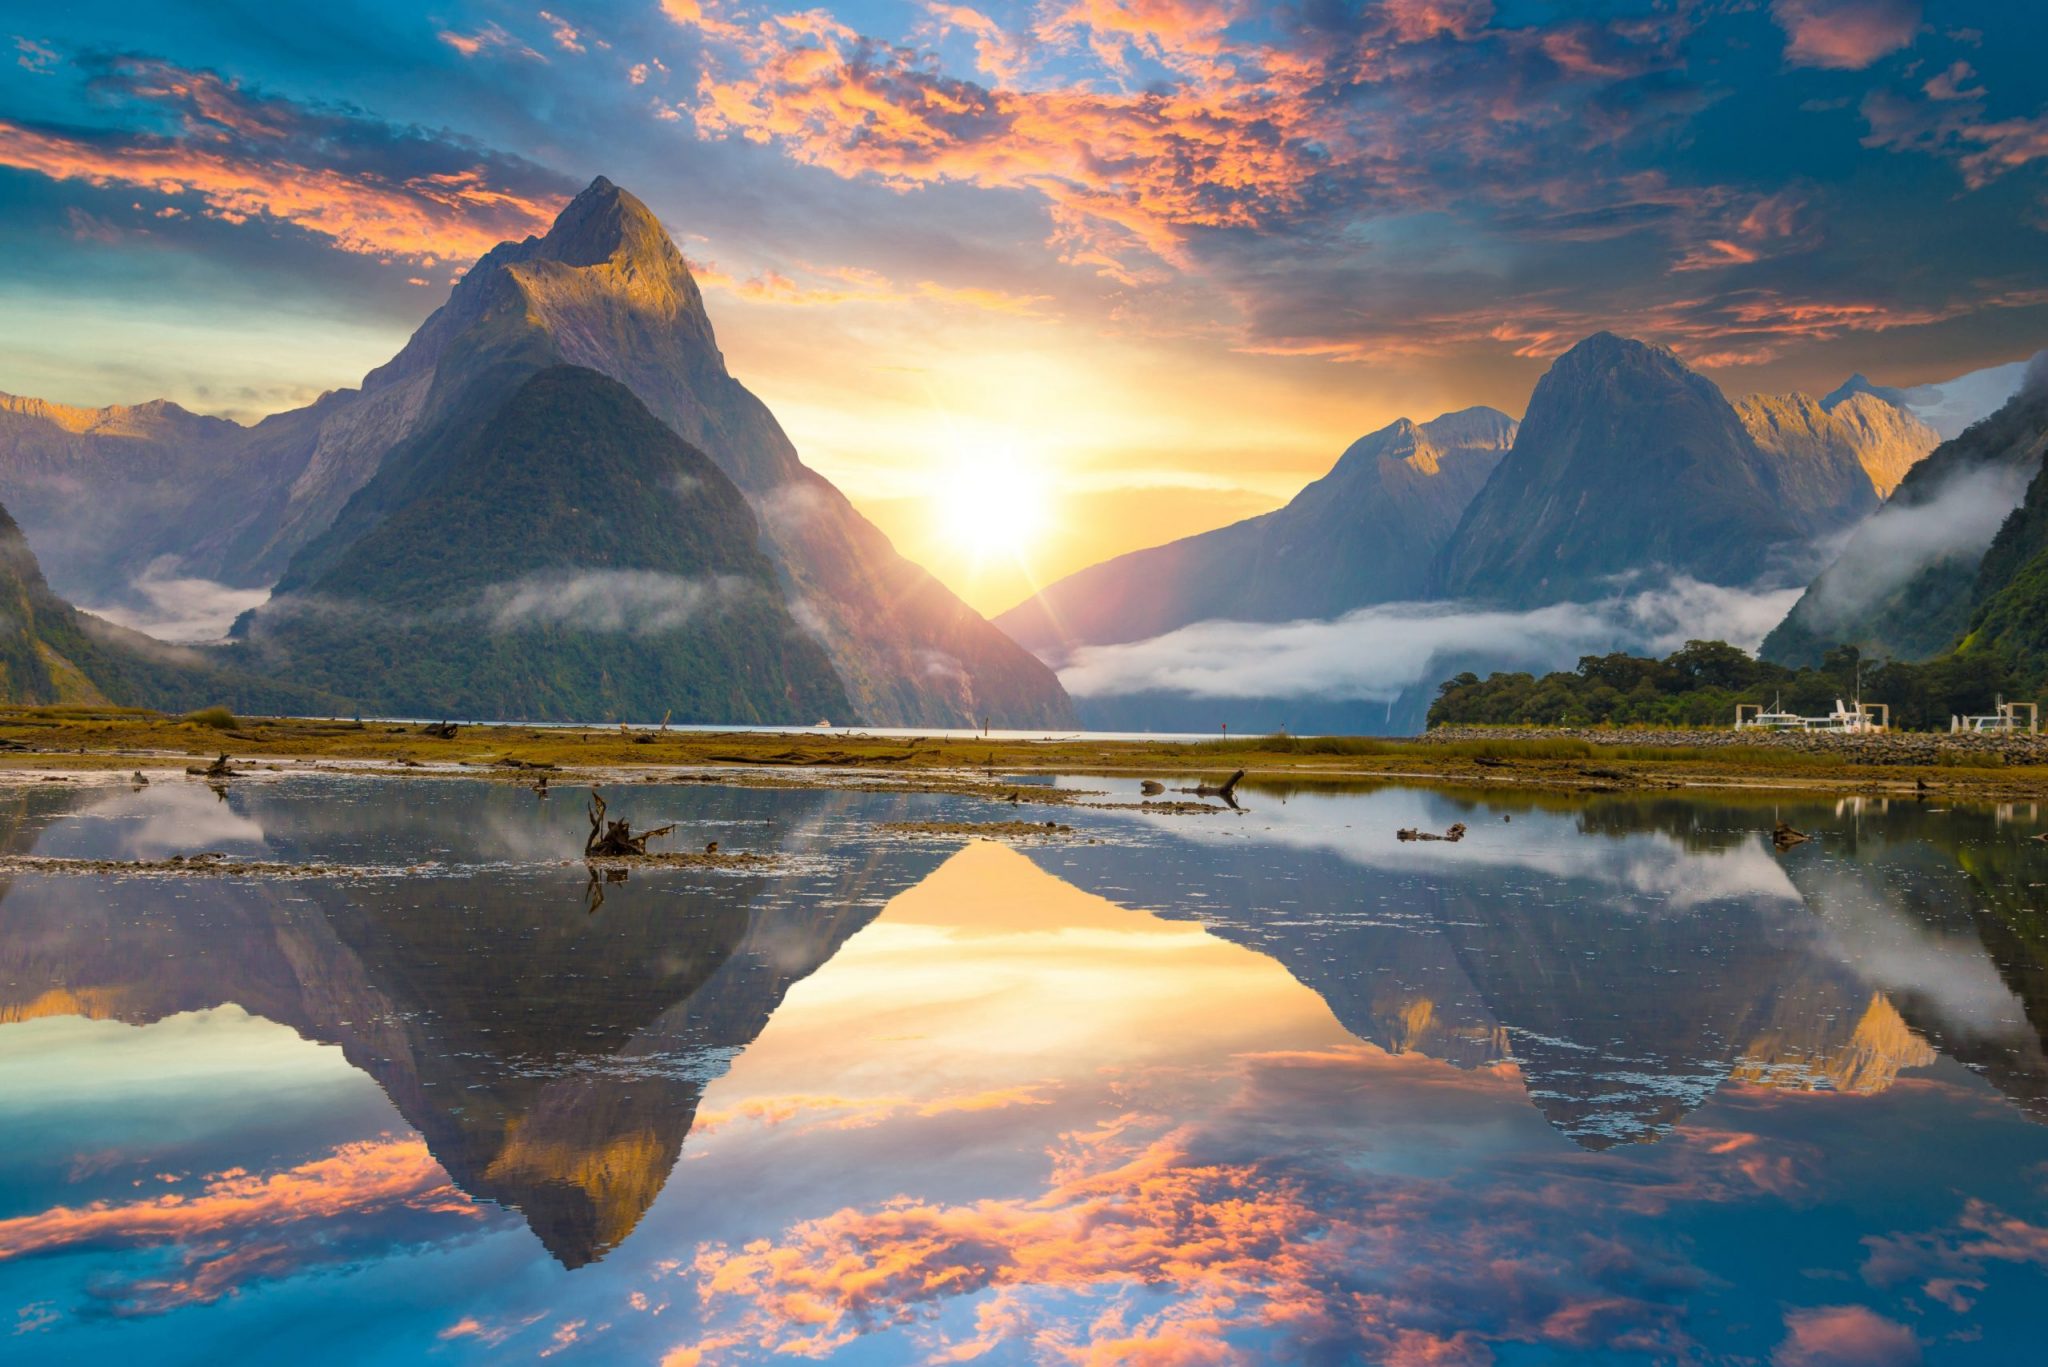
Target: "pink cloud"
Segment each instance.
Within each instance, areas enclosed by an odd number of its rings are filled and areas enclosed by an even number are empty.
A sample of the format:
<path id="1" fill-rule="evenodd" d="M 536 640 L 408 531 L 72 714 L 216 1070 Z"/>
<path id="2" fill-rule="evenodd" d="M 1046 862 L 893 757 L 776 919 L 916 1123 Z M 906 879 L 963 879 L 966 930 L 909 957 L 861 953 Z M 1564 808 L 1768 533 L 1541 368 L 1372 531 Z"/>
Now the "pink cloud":
<path id="1" fill-rule="evenodd" d="M 1788 1334 L 1771 1355 L 1773 1367 L 1911 1367 L 1922 1360 L 1920 1345 L 1910 1329 L 1861 1306 L 1845 1305 L 1790 1311 L 1786 1316 Z"/>
<path id="2" fill-rule="evenodd" d="M 1787 36 L 1786 60 L 1789 65 L 1839 69 L 1861 69 L 1911 44 L 1920 26 L 1921 12 L 1918 0 L 1773 0 L 1771 14 Z"/>

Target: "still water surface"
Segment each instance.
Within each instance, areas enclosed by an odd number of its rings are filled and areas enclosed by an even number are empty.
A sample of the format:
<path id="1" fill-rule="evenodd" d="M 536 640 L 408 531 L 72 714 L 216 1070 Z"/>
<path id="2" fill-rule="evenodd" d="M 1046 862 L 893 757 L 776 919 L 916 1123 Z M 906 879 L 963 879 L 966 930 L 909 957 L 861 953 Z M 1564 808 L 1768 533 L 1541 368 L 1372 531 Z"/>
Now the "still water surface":
<path id="1" fill-rule="evenodd" d="M 611 791 L 615 813 L 683 823 L 678 840 L 786 854 L 772 872 L 646 872 L 593 889 L 580 864 L 581 805 L 503 784 L 298 779 L 204 787 L 14 789 L 0 813 L 7 852 L 136 859 L 205 851 L 362 867 L 315 881 L 21 875 L 0 886 L 0 1350 L 7 1363 L 292 1361 L 839 1362 L 2035 1363 L 2048 1266 L 2048 852 L 2039 811 L 1674 799 L 1470 797 L 1406 789 L 1249 792 L 1242 815 L 1005 807 L 1073 824 L 1075 836 L 1033 847 L 898 838 L 876 827 L 909 818 L 990 819 L 986 806 L 926 795 L 633 785 Z M 1399 844 L 1396 827 L 1470 825 L 1462 844 Z M 1819 838 L 1779 856 L 1763 834 L 1781 816 Z"/>

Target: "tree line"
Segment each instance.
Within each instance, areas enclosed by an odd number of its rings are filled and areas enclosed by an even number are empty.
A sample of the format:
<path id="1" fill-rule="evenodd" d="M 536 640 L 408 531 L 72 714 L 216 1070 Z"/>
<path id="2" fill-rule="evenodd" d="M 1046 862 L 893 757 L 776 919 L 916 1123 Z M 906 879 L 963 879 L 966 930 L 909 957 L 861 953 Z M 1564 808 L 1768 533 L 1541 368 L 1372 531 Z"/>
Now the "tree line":
<path id="1" fill-rule="evenodd" d="M 1575 670 L 1542 674 L 1497 672 L 1483 679 L 1468 670 L 1442 683 L 1428 714 L 1428 725 L 1480 724 L 1708 726 L 1732 724 L 1738 704 L 1754 704 L 1809 716 L 1831 713 L 1837 699 L 1889 704 L 1894 728 L 1947 731 L 1952 715 L 1990 714 L 1999 699 L 2026 696 L 2018 669 L 2003 655 L 1987 653 L 1948 656 L 1924 663 L 1866 659 L 1854 645 L 1829 649 L 1816 667 L 1792 668 L 1761 660 L 1728 642 L 1693 640 L 1661 660 L 1618 653 L 1582 656 Z"/>

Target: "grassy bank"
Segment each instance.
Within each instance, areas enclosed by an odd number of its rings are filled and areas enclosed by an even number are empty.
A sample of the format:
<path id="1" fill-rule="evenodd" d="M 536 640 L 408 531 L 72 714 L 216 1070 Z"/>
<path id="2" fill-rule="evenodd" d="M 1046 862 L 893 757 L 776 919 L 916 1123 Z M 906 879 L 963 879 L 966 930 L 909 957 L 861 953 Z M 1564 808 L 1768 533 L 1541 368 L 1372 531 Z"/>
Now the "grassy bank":
<path id="1" fill-rule="evenodd" d="M 177 767 L 226 752 L 240 762 L 342 762 L 409 772 L 493 771 L 508 774 L 549 767 L 567 777 L 619 770 L 732 771 L 753 781 L 809 783 L 837 771 L 885 771 L 928 778 L 1048 773 L 1148 776 L 1181 780 L 1245 769 L 1254 780 L 1312 779 L 1336 782 L 1419 780 L 1468 786 L 1590 791 L 1698 787 L 1876 793 L 1939 793 L 1993 799 L 2048 799 L 2048 764 L 1977 745 L 1913 738 L 1912 744 L 1744 744 L 1728 733 L 1701 733 L 1697 744 L 1673 743 L 1667 732 L 1636 742 L 1624 730 L 1594 740 L 1581 735 L 1458 735 L 1396 739 L 1251 736 L 1202 741 L 1110 741 L 1081 736 L 1033 742 L 869 736 L 853 730 L 779 734 L 536 728 L 516 725 L 458 726 L 450 737 L 416 725 L 233 717 L 210 711 L 182 718 L 119 709 L 0 709 L 0 769 L 33 772 Z"/>

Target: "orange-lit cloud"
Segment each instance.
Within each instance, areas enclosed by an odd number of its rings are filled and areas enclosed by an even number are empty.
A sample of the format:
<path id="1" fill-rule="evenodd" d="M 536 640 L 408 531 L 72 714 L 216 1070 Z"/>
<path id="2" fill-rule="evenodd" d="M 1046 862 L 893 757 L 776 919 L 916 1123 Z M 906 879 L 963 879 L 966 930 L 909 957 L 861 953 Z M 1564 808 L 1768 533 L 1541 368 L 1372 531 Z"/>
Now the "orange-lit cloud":
<path id="1" fill-rule="evenodd" d="M 325 1157 L 265 1175 L 234 1169 L 207 1177 L 196 1194 L 177 1191 L 124 1203 L 98 1202 L 80 1207 L 61 1206 L 0 1222 L 0 1261 L 82 1246 L 148 1247 L 175 1243 L 183 1252 L 183 1271 L 175 1277 L 137 1281 L 123 1297 L 136 1309 L 152 1311 L 215 1300 L 255 1277 L 285 1274 L 309 1262 L 337 1256 L 336 1225 L 401 1212 L 472 1217 L 480 1212 L 450 1180 L 419 1138 L 409 1136 L 343 1144 Z"/>
<path id="2" fill-rule="evenodd" d="M 1912 99 L 1890 90 L 1874 90 L 1865 97 L 1860 108 L 1869 130 L 1863 140 L 1865 146 L 1937 155 L 1953 162 L 1969 188 L 1979 188 L 2014 170 L 2048 159 L 2048 114 L 1994 119 L 1986 114 L 1986 90 L 1960 88 L 1960 78 L 1953 68 L 1930 81 L 1927 100 Z"/>
<path id="3" fill-rule="evenodd" d="M 447 29 L 438 31 L 437 38 L 464 57 L 473 58 L 488 52 L 502 52 L 518 57 L 545 62 L 545 58 L 529 45 L 514 37 L 497 23 L 486 23 L 474 32 L 467 34 Z"/>
<path id="4" fill-rule="evenodd" d="M 1000 82 L 1018 68 L 998 58 L 992 87 L 949 77 L 914 52 L 877 42 L 819 12 L 780 15 L 750 30 L 668 7 L 671 16 L 732 43 L 732 60 L 705 71 L 694 116 L 701 134 L 776 143 L 795 158 L 847 177 L 872 176 L 899 188 L 950 181 L 992 188 L 1029 187 L 1047 201 L 1063 259 L 1135 279 L 1134 255 L 1174 261 L 1188 228 L 1253 228 L 1300 206 L 1325 157 L 1309 141 L 1335 136 L 1303 98 L 1307 73 L 1259 71 L 1249 53 L 1226 73 L 1219 65 L 1228 8 L 1169 0 L 1121 4 L 1082 0 L 1053 13 L 1039 28 L 1043 40 L 1061 43 L 1084 33 L 1096 54 L 1113 61 L 1129 46 L 1191 74 L 1187 89 L 1125 93 L 1097 90 L 1084 83 L 1015 90 Z M 1001 48 L 992 21 L 974 11 L 945 11 L 948 22 L 972 26 L 992 52 Z"/>
<path id="5" fill-rule="evenodd" d="M 551 38 L 558 47 L 566 52 L 580 54 L 586 51 L 581 32 L 572 24 L 547 10 L 539 10 L 538 16 L 542 22 L 549 26 Z"/>
<path id="6" fill-rule="evenodd" d="M 703 289 L 729 293 L 752 302 L 801 307 L 922 302 L 1016 315 L 1033 315 L 1048 301 L 1045 296 L 1019 294 L 992 288 L 944 285 L 929 279 L 901 285 L 874 271 L 849 267 L 804 266 L 795 268 L 813 283 L 806 283 L 774 269 L 743 277 L 721 269 L 715 262 L 690 261 L 691 273 Z"/>
<path id="7" fill-rule="evenodd" d="M 679 1349 L 668 1361 L 685 1364 L 747 1354 L 823 1357 L 868 1333 L 920 1323 L 938 1361 L 970 1361 L 1004 1340 L 1030 1342 L 1041 1327 L 1052 1333 L 1062 1360 L 1085 1363 L 1204 1363 L 1245 1361 L 1230 1336 L 1254 1332 L 1386 1362 L 1485 1362 L 1499 1340 L 1652 1351 L 1681 1346 L 1673 1311 L 1625 1288 L 1582 1285 L 1563 1263 L 1535 1252 L 1529 1216 L 1550 1198 L 1533 1192 L 1520 1209 L 1463 1210 L 1454 1191 L 1412 1185 L 1367 1199 L 1318 1191 L 1253 1165 L 1199 1161 L 1188 1152 L 1195 1135 L 1179 1131 L 1142 1144 L 1105 1143 L 1038 1197 L 948 1205 L 905 1198 L 798 1224 L 778 1240 L 703 1249 L 691 1267 L 707 1309 L 738 1311 L 733 1322 Z M 947 1341 L 929 1321 L 937 1306 L 958 1297 L 976 1300 L 974 1334 Z M 1043 1293 L 1059 1294 L 1061 1309 L 1040 1326 L 1035 1301 Z M 1140 1312 L 1129 1294 L 1143 1288 L 1172 1291 Z M 1078 1318 L 1068 1298 L 1088 1294 L 1099 1309 Z"/>
<path id="8" fill-rule="evenodd" d="M 1998 305 L 1980 281 L 1935 302 L 1874 301 L 1860 317 L 1836 300 L 1793 301 L 1832 314 L 1828 324 L 1744 306 L 1721 289 L 1695 299 L 1536 291 L 1508 300 L 1434 282 L 1440 260 L 1390 289 L 1384 266 L 1333 262 L 1285 272 L 1267 271 L 1257 239 L 1310 240 L 1346 217 L 1440 212 L 1546 252 L 1577 243 L 1663 239 L 1666 270 L 1725 279 L 1815 251 L 1826 239 L 1808 190 L 1797 183 L 1770 191 L 1680 181 L 1659 165 L 1629 167 L 1612 150 L 1684 115 L 1690 95 L 1643 102 L 1633 85 L 1681 67 L 1690 12 L 1609 22 L 1502 27 L 1487 0 L 1402 0 L 1338 20 L 1249 37 L 1250 10 L 1229 0 L 1071 0 L 1042 9 L 1028 29 L 1008 29 L 979 10 L 932 4 L 929 34 L 970 34 L 981 79 L 950 76 L 934 53 L 882 41 L 817 10 L 742 22 L 696 0 L 676 0 L 667 13 L 710 43 L 692 112 L 700 136 L 770 144 L 798 162 L 905 190 L 948 184 L 1033 192 L 1046 216 L 1049 244 L 1061 261 L 1139 291 L 1204 274 L 1237 309 L 1237 349 L 1249 354 L 1359 361 L 1441 357 L 1512 339 L 1517 357 L 1551 357 L 1594 330 L 1617 327 L 1665 341 L 1699 364 L 1763 364 L 1795 344 L 1944 320 Z M 1889 6 L 1797 2 L 1783 8 L 1799 51 L 1847 53 L 1889 31 L 1868 16 Z M 1968 174 L 1981 178 L 2048 153 L 2048 134 L 1981 121 L 1951 135 Z M 755 297 L 836 303 L 838 293 L 766 275 L 743 284 Z M 1112 79 L 1047 64 L 1045 57 L 1080 56 Z"/>
<path id="9" fill-rule="evenodd" d="M 194 200 L 207 216 L 232 223 L 272 221 L 305 230 L 348 252 L 405 258 L 431 266 L 441 259 L 469 260 L 501 241 L 544 230 L 566 196 L 537 188 L 542 177 L 527 171 L 511 185 L 492 158 L 472 147 L 391 137 L 390 132 L 341 115 L 315 114 L 284 101 L 262 98 L 214 75 L 139 59 L 121 59 L 100 80 L 104 88 L 175 114 L 182 126 L 178 135 L 90 133 L 0 119 L 0 164 L 62 181 L 75 180 Z M 351 139 L 376 148 L 390 161 L 388 168 L 350 150 Z"/>
<path id="10" fill-rule="evenodd" d="M 896 1117 L 920 1118 L 1049 1104 L 1043 1086 L 1021 1085 L 934 1097 L 886 1096 L 792 1095 L 753 1097 L 725 1110 L 698 1112 L 691 1133 L 700 1138 L 744 1120 L 773 1128 L 801 1118 L 811 1120 L 810 1128 L 850 1129 L 871 1128 Z"/>

